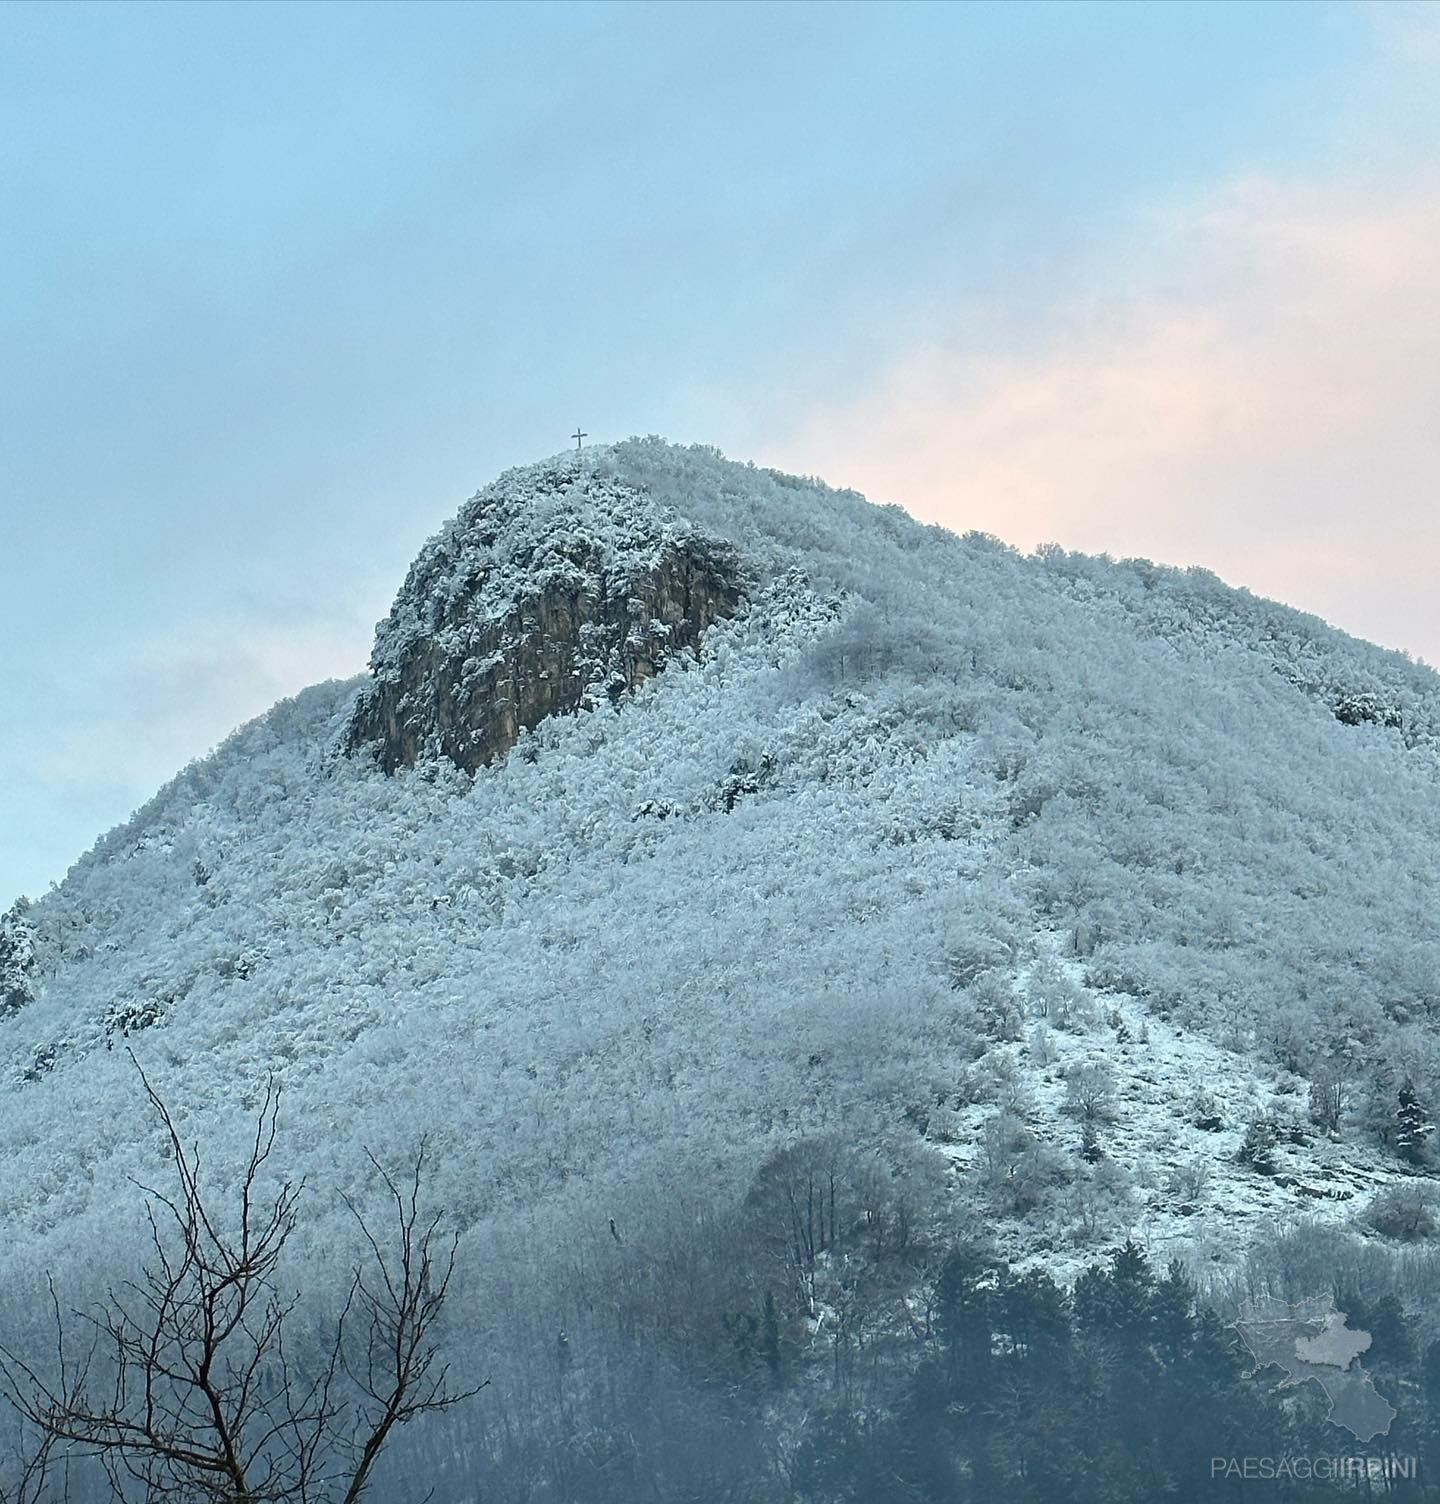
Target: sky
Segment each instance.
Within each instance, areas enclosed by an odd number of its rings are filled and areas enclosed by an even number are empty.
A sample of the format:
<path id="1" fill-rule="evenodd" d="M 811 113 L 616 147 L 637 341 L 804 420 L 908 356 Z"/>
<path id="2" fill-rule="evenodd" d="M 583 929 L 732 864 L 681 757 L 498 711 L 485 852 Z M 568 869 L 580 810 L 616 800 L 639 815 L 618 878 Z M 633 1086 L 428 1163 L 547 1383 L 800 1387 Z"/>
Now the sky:
<path id="1" fill-rule="evenodd" d="M 1440 423 L 1440 7 L 1406 3 L 718 4 L 12 4 L 0 10 L 0 616 L 5 663 L 0 739 L 0 899 L 44 892 L 95 839 L 236 726 L 312 681 L 362 671 L 377 622 L 426 537 L 495 473 L 558 451 L 578 423 L 595 443 L 650 432 L 849 485 L 956 529 L 1204 567 L 1370 638 L 1440 663 Z"/>

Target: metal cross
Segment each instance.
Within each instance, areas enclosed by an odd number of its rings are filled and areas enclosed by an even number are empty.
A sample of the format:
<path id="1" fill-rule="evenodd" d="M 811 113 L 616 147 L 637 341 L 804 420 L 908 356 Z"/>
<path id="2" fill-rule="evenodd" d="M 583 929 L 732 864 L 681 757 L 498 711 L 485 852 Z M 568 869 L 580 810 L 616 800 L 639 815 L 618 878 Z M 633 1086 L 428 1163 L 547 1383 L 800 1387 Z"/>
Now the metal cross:
<path id="1" fill-rule="evenodd" d="M 577 448 L 577 453 L 581 451 L 582 441 L 588 434 L 580 430 L 577 425 L 577 431 L 571 436 L 576 440 Z"/>

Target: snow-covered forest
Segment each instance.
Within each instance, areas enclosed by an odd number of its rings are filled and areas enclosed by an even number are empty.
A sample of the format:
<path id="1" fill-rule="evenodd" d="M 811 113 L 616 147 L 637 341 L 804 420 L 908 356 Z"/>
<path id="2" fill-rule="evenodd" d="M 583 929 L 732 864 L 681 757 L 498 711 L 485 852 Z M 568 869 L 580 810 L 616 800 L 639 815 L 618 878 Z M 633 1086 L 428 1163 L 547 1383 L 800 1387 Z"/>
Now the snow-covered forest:
<path id="1" fill-rule="evenodd" d="M 961 538 L 844 491 L 646 438 L 509 473 L 426 553 L 376 646 L 381 674 L 470 579 L 465 527 L 486 514 L 484 608 L 492 617 L 571 564 L 576 534 L 609 539 L 618 508 L 656 539 L 700 537 L 739 561 L 742 605 L 636 690 L 527 729 L 504 760 L 469 775 L 438 755 L 388 775 L 349 733 L 364 681 L 318 685 L 238 731 L 80 859 L 62 884 L 0 918 L 0 1342 L 37 1351 L 48 1341 L 46 1279 L 81 1306 L 145 1262 L 143 1192 L 165 1172 L 166 1136 L 137 1083 L 138 1061 L 220 1191 L 248 1153 L 268 1082 L 281 1089 L 275 1172 L 306 1181 L 288 1272 L 318 1330 L 342 1294 L 357 1235 L 345 1203 L 376 1205 L 378 1174 L 430 1145 L 428 1195 L 460 1235 L 447 1319 L 455 1368 L 490 1385 L 460 1410 L 416 1425 L 393 1442 L 382 1497 L 514 1501 L 878 1499 L 854 1479 L 923 1421 L 916 1385 L 963 1396 L 979 1381 L 952 1358 L 976 1289 L 1052 1307 L 1075 1284 L 1063 1341 L 1084 1346 L 1105 1290 L 1161 1288 L 1189 1342 L 1243 1293 L 1345 1279 L 1358 1304 L 1419 1307 L 1440 1288 L 1430 1193 L 1440 1005 L 1440 679 L 1428 668 L 1194 571 Z M 958 1436 L 946 1477 L 891 1467 L 896 1499 L 1047 1498 Z M 1013 1330 L 986 1305 L 1001 1361 L 1027 1360 Z M 821 1231 L 794 1237 L 801 1199 Z"/>

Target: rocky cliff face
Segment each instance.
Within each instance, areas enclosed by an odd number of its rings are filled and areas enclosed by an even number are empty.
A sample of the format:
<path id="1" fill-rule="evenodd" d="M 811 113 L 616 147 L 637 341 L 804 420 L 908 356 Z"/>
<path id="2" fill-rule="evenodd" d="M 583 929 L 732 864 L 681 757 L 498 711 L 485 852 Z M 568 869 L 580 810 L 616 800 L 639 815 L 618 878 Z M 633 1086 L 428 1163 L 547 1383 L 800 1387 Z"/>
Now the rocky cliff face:
<path id="1" fill-rule="evenodd" d="M 707 626 L 734 613 L 744 589 L 738 560 L 730 546 L 700 534 L 634 487 L 575 461 L 510 473 L 475 497 L 417 559 L 388 619 L 380 625 L 371 664 L 375 679 L 358 701 L 348 734 L 351 750 L 372 747 L 388 772 L 439 752 L 470 772 L 503 756 L 525 729 L 554 714 L 581 710 L 634 689 L 677 653 L 697 647 Z"/>

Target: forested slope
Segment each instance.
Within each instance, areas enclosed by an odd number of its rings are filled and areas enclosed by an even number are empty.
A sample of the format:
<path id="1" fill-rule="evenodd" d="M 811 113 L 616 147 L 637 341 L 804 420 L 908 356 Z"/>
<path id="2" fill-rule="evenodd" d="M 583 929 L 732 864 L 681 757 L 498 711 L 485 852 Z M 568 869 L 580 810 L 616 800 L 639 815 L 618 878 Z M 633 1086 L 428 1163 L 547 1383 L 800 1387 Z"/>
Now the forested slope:
<path id="1" fill-rule="evenodd" d="M 506 756 L 469 774 L 417 732 L 413 767 L 385 760 L 355 727 L 369 681 L 317 686 L 237 732 L 0 927 L 1 1325 L 40 1340 L 34 1298 L 46 1269 L 82 1299 L 143 1257 L 137 1180 L 154 1181 L 163 1141 L 137 1089 L 131 1050 L 221 1177 L 242 1153 L 268 1076 L 281 1083 L 287 1167 L 310 1181 L 296 1268 L 318 1310 L 354 1239 L 340 1197 L 375 1194 L 362 1147 L 393 1163 L 429 1135 L 435 1197 L 461 1230 L 456 1339 L 493 1380 L 465 1434 L 437 1431 L 423 1445 L 448 1479 L 485 1477 L 497 1498 L 616 1499 L 567 1450 L 580 1433 L 662 1455 L 680 1415 L 696 1449 L 731 1423 L 712 1376 L 863 1408 L 942 1339 L 922 1307 L 950 1247 L 981 1232 L 994 1256 L 1065 1278 L 1132 1236 L 1158 1269 L 1178 1254 L 1210 1279 L 1295 1218 L 1316 1216 L 1383 1257 L 1371 1195 L 1429 1178 L 1429 1112 L 1438 1095 L 1440 684 L 1433 671 L 1196 573 L 1045 551 L 1027 558 L 984 536 L 958 537 L 826 486 L 644 439 L 510 473 L 435 544 L 452 628 L 458 591 L 489 591 L 445 687 L 492 682 L 504 648 L 463 676 L 496 621 L 536 643 L 536 590 L 654 577 L 656 554 L 616 575 L 603 553 L 704 539 L 738 594 L 659 665 L 664 591 L 644 597 L 644 632 L 612 631 L 594 657 L 619 688 L 520 729 Z M 767 1433 L 745 1491 L 692 1496 L 777 1498 L 787 1463 L 816 1445 L 787 1400 L 745 1411 Z M 429 629 L 436 573 L 408 581 L 376 654 L 380 673 Z M 788 1225 L 796 1185 L 827 1183 L 833 1239 L 798 1251 Z M 848 1498 L 811 1457 L 811 1499 Z"/>

